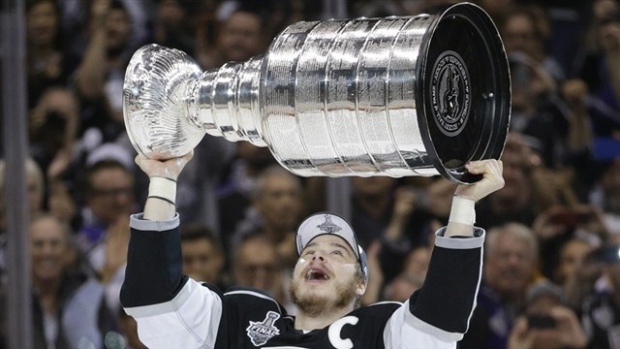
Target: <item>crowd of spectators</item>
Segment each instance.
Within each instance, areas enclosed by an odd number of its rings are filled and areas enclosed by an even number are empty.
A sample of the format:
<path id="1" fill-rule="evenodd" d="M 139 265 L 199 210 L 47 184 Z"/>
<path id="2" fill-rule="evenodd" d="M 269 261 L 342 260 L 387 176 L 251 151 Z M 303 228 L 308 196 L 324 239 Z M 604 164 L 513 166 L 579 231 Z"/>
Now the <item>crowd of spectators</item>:
<path id="1" fill-rule="evenodd" d="M 137 339 L 135 322 L 120 307 L 118 295 L 123 278 L 129 239 L 128 215 L 141 211 L 148 181 L 132 162 L 136 154 L 124 128 L 122 109 L 123 75 L 132 54 L 144 44 L 155 43 L 187 52 L 206 71 L 230 61 L 243 61 L 266 51 L 272 38 L 292 22 L 326 19 L 321 1 L 283 0 L 27 0 L 25 8 L 27 51 L 26 67 L 28 115 L 14 115 L 28 119 L 30 157 L 26 164 L 30 226 L 28 230 L 32 268 L 33 336 L 36 348 L 144 348 Z M 503 156 L 505 187 L 479 203 L 476 225 L 488 230 L 483 280 L 469 330 L 459 348 L 620 348 L 620 3 L 615 0 L 569 1 L 471 0 L 486 9 L 497 24 L 509 58 L 512 80 L 512 114 L 510 131 Z M 234 143 L 207 135 L 195 149 L 195 159 L 178 179 L 177 208 L 183 217 L 182 248 L 185 273 L 200 281 L 211 282 L 224 290 L 232 285 L 252 287 L 270 294 L 294 314 L 295 309 L 288 295 L 290 271 L 296 258 L 294 231 L 305 215 L 326 209 L 325 178 L 300 178 L 281 168 L 268 150 L 245 142 Z M 352 178 L 350 198 L 351 222 L 368 254 L 371 281 L 362 303 L 387 300 L 404 301 L 423 284 L 433 246 L 433 232 L 446 223 L 455 184 L 441 177 Z M 455 1 L 445 0 L 347 0 L 348 17 L 418 14 Z M 6 274 L 5 164 L 0 160 L 0 302 L 5 301 L 7 286 Z M 6 311 L 0 311 L 0 349 L 6 346 Z"/>

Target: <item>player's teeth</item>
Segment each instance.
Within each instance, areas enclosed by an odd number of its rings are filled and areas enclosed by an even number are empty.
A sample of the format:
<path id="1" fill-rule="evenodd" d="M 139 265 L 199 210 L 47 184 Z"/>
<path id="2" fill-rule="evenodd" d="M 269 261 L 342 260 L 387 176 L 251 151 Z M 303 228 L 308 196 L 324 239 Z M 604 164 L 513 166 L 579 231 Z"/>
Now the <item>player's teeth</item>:
<path id="1" fill-rule="evenodd" d="M 305 277 L 307 280 L 315 280 L 319 279 L 324 280 L 328 280 L 329 278 L 327 275 L 321 272 L 320 272 L 312 270 L 309 270 Z"/>

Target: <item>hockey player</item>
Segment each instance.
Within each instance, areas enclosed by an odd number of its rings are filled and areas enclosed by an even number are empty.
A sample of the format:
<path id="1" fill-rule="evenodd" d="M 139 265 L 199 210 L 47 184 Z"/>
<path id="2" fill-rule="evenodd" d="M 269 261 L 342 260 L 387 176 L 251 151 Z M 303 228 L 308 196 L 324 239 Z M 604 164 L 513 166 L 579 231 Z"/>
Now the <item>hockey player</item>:
<path id="1" fill-rule="evenodd" d="M 176 178 L 193 154 L 165 161 L 152 160 L 138 156 L 135 161 L 150 178 L 149 194 L 143 213 L 131 216 L 132 233 L 125 281 L 121 293 L 121 301 L 126 311 L 137 320 L 140 340 L 151 349 L 229 348 L 233 349 L 260 348 L 302 349 L 401 348 L 453 348 L 467 330 L 481 278 L 484 231 L 475 227 L 475 202 L 504 186 L 501 161 L 489 160 L 470 162 L 466 167 L 470 173 L 482 175 L 483 179 L 471 185 L 459 185 L 455 191 L 448 225 L 438 231 L 427 277 L 423 286 L 404 303 L 382 303 L 360 308 L 358 300 L 363 295 L 369 277 L 364 253 L 357 243 L 355 234 L 347 222 L 337 215 L 321 213 L 310 216 L 298 227 L 296 243 L 300 255 L 292 275 L 291 296 L 298 308 L 297 316 L 291 317 L 273 298 L 252 290 L 231 288 L 225 294 L 212 285 L 195 281 L 182 274 L 179 232 L 179 217 L 175 212 Z"/>

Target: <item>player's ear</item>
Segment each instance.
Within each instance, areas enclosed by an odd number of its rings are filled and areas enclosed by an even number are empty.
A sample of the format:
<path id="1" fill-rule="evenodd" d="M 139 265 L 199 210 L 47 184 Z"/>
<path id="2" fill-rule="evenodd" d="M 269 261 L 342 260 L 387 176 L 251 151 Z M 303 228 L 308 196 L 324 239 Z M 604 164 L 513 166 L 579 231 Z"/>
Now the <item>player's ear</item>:
<path id="1" fill-rule="evenodd" d="M 357 295 L 361 297 L 362 296 L 365 294 L 367 283 L 365 280 L 360 280 L 357 285 L 356 292 Z"/>

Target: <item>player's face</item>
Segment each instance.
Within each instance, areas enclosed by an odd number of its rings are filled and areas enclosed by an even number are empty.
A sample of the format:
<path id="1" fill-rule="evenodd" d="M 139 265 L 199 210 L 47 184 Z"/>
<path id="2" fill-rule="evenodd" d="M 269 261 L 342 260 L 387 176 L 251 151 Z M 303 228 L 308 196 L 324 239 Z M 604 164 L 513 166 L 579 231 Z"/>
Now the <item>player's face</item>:
<path id="1" fill-rule="evenodd" d="M 291 286 L 291 294 L 294 301 L 302 311 L 319 313 L 326 309 L 340 309 L 354 304 L 357 297 L 363 294 L 365 286 L 357 273 L 357 260 L 352 248 L 342 239 L 333 235 L 324 235 L 316 238 L 310 242 L 302 252 L 294 270 L 293 280 Z"/>

